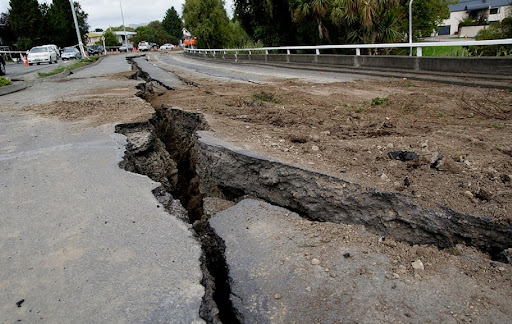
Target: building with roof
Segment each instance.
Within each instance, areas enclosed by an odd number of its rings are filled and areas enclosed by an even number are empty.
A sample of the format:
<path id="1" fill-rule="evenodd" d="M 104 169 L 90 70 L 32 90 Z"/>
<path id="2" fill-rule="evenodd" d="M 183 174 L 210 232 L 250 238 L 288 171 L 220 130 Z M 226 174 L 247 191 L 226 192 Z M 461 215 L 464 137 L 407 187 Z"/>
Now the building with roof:
<path id="1" fill-rule="evenodd" d="M 484 24 L 473 26 L 465 26 L 463 31 L 459 26 L 460 22 L 470 17 L 475 21 L 485 22 L 490 24 L 502 21 L 503 19 L 512 14 L 512 0 L 460 0 L 457 4 L 449 5 L 450 13 L 450 18 L 445 20 L 438 30 L 438 35 L 454 35 L 474 37 L 480 29 L 484 29 L 488 26 Z"/>
<path id="2" fill-rule="evenodd" d="M 101 39 L 103 33 L 99 32 L 89 32 L 91 33 L 87 33 L 87 44 L 85 45 L 89 46 L 94 44 Z M 123 31 L 114 31 L 115 37 L 116 35 L 117 40 L 120 44 L 124 44 L 125 42 L 125 32 Z M 126 31 L 126 36 L 129 42 L 133 36 L 137 35 L 137 33 L 133 31 Z"/>

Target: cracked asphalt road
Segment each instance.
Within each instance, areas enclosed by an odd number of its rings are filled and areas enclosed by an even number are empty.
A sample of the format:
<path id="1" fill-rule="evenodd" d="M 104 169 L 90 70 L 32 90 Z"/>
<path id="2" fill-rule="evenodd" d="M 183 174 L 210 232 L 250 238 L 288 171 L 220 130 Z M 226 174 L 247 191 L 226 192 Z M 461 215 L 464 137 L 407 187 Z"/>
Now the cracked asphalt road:
<path id="1" fill-rule="evenodd" d="M 23 110 L 28 104 L 47 103 L 72 98 L 78 93 L 114 85 L 132 87 L 137 82 L 128 80 L 114 81 L 103 76 L 109 73 L 128 72 L 130 68 L 123 55 L 106 58 L 99 64 L 75 73 L 65 82 L 53 81 L 39 82 L 30 89 L 4 96 L 0 107 L 0 222 L 0 323 L 10 323 L 18 321 L 59 323 L 152 322 L 201 322 L 199 311 L 204 289 L 200 284 L 202 276 L 199 259 L 202 250 L 186 224 L 164 211 L 151 192 L 158 184 L 143 176 L 126 172 L 117 166 L 125 147 L 124 137 L 114 134 L 113 124 L 93 127 L 81 122 L 67 122 L 39 117 Z"/>

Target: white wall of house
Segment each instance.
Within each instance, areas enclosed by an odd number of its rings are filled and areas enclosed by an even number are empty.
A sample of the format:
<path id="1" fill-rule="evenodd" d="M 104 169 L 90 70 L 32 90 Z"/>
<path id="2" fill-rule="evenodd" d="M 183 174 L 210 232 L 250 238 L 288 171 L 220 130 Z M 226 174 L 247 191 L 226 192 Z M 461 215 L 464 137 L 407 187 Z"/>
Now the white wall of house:
<path id="1" fill-rule="evenodd" d="M 468 15 L 467 11 L 459 11 L 455 12 L 451 12 L 450 14 L 450 18 L 446 19 L 443 23 L 442 26 L 450 26 L 450 35 L 454 35 L 458 32 L 458 28 L 459 22 L 465 19 Z"/>
<path id="2" fill-rule="evenodd" d="M 459 34 L 460 37 L 464 37 L 465 36 L 473 38 L 477 35 L 480 30 L 485 29 L 489 26 L 487 25 L 483 25 L 481 26 L 464 26 L 460 27 Z"/>
<path id="3" fill-rule="evenodd" d="M 463 20 L 468 17 L 469 13 L 466 10 L 462 11 L 450 12 L 450 18 L 444 20 L 442 26 L 450 26 L 450 35 L 454 35 L 458 33 L 459 29 L 459 22 Z M 488 22 L 493 22 L 500 21 L 509 16 L 512 12 L 512 5 L 507 5 L 509 6 L 504 6 L 497 8 L 498 13 L 494 14 L 488 14 Z M 465 33 L 461 32 L 460 35 L 468 36 L 473 38 L 476 33 L 472 36 L 474 30 L 465 28 L 464 27 Z M 470 27 L 475 27 L 474 25 Z M 493 9 L 493 7 L 490 8 Z"/>
<path id="4" fill-rule="evenodd" d="M 493 9 L 497 9 L 498 13 L 496 14 L 489 14 L 488 22 L 500 21 L 509 16 L 512 12 L 512 5 L 508 5 L 510 6 L 505 6 L 497 8 L 495 8 L 491 7 L 491 12 Z"/>

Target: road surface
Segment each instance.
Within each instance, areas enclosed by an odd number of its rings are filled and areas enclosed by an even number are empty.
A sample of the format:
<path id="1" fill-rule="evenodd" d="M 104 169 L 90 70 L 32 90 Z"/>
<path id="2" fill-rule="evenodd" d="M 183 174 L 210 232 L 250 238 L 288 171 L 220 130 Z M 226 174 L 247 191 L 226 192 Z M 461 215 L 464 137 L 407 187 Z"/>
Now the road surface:
<path id="1" fill-rule="evenodd" d="M 200 283 L 202 276 L 199 260 L 201 249 L 188 226 L 176 217 L 165 212 L 151 192 L 158 184 L 145 177 L 124 171 L 117 166 L 124 152 L 124 138 L 116 134 L 112 124 L 95 127 L 82 123 L 72 123 L 40 117 L 24 111 L 28 105 L 72 98 L 78 93 L 112 86 L 133 88 L 137 81 L 115 80 L 101 76 L 107 73 L 130 71 L 123 55 L 104 58 L 100 64 L 76 73 L 63 84 L 49 81 L 36 83 L 31 88 L 2 97 L 0 105 L 0 268 L 0 322 L 95 323 L 125 322 L 178 323 L 201 322 L 198 314 L 204 289 Z"/>

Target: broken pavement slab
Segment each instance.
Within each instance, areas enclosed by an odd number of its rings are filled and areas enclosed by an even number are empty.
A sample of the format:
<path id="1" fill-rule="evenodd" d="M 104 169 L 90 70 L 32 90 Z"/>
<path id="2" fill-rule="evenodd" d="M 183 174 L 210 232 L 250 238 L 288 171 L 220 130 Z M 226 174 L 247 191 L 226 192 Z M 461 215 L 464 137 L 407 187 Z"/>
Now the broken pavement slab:
<path id="1" fill-rule="evenodd" d="M 479 259 L 477 255 L 467 255 L 455 256 L 431 247 L 414 246 L 392 241 L 385 242 L 377 236 L 366 232 L 365 227 L 313 222 L 301 219 L 297 214 L 261 201 L 246 199 L 236 205 L 218 213 L 209 220 L 210 224 L 225 244 L 225 256 L 231 282 L 231 299 L 235 308 L 247 323 L 382 322 L 445 322 L 454 320 L 468 320 L 490 322 L 508 322 L 512 321 L 510 282 L 510 266 L 502 267 L 502 273 L 485 259 Z M 425 261 L 425 270 L 415 270 L 412 262 L 420 258 Z M 472 272 L 489 273 L 489 277 L 472 275 Z M 444 263 L 447 258 L 452 261 Z"/>
<path id="2" fill-rule="evenodd" d="M 137 70 L 138 68 L 141 73 L 144 73 L 151 80 L 153 80 L 159 83 L 167 89 L 171 90 L 182 85 L 183 84 L 179 78 L 174 74 L 164 70 L 158 67 L 147 61 L 146 57 L 141 57 L 129 58 L 136 63 Z"/>
<path id="3" fill-rule="evenodd" d="M 43 321 L 55 323 L 143 322 L 203 323 L 199 316 L 204 290 L 200 265 L 201 249 L 189 226 L 179 219 L 180 215 L 168 214 L 154 196 L 152 190 L 161 185 L 145 177 L 124 171 L 118 165 L 124 152 L 126 142 L 123 136 L 114 134 L 112 124 L 89 128 L 83 123 L 70 123 L 44 118 L 21 111 L 20 105 L 37 97 L 50 101 L 64 91 L 51 82 L 43 82 L 23 93 L 24 100 L 18 103 L 19 94 L 6 95 L 0 115 L 0 246 L 0 319 L 9 323 L 18 321 L 31 322 Z M 107 57 L 98 65 L 76 73 L 84 77 L 68 83 L 65 90 L 68 95 L 85 88 L 100 87 L 113 81 L 99 77 L 100 73 L 93 79 L 86 76 L 107 66 L 108 74 L 130 70 L 123 57 Z"/>

